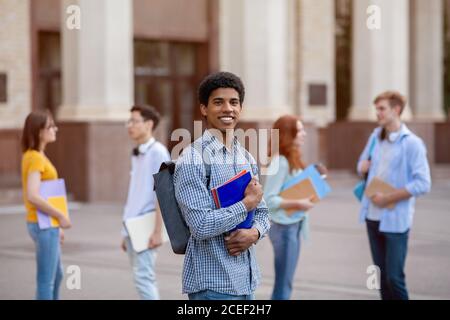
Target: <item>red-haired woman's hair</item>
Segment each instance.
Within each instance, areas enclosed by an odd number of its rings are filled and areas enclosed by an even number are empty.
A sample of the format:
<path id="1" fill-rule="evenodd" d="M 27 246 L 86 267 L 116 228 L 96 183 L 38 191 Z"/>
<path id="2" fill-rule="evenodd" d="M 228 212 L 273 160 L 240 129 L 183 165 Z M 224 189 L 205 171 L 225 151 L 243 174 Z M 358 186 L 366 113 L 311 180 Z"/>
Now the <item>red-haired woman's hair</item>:
<path id="1" fill-rule="evenodd" d="M 285 115 L 276 120 L 272 128 L 278 130 L 279 134 L 278 141 L 272 141 L 271 143 L 270 152 L 269 156 L 273 156 L 273 152 L 272 148 L 274 145 L 278 147 L 279 154 L 287 158 L 290 167 L 290 171 L 292 171 L 305 168 L 305 164 L 303 162 L 301 158 L 301 151 L 299 147 L 293 143 L 298 133 L 297 122 L 301 120 L 297 117 L 292 115 Z"/>

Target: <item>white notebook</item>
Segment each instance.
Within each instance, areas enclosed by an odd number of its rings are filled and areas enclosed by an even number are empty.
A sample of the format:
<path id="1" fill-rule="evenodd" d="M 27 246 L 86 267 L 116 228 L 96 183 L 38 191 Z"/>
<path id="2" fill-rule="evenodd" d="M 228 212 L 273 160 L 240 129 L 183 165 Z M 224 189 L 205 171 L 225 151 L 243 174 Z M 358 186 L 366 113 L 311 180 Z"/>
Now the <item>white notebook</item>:
<path id="1" fill-rule="evenodd" d="M 150 237 L 154 230 L 156 213 L 157 212 L 153 211 L 139 216 L 127 219 L 124 224 L 129 236 L 134 250 L 139 253 L 148 249 L 148 245 Z M 169 241 L 167 231 L 163 222 L 162 229 L 162 237 L 163 243 Z"/>

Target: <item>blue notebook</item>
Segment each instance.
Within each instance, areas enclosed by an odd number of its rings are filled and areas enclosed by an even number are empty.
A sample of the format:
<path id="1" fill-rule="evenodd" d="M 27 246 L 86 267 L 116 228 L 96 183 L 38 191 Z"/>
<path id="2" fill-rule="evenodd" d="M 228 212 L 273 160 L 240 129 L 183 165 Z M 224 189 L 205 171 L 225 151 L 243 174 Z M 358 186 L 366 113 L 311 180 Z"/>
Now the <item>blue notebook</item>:
<path id="1" fill-rule="evenodd" d="M 323 198 L 331 192 L 331 189 L 329 185 L 321 176 L 314 164 L 309 166 L 300 173 L 292 178 L 292 179 L 286 182 L 282 187 L 282 191 L 287 189 L 293 186 L 303 180 L 309 178 L 311 181 L 319 199 Z"/>
<path id="2" fill-rule="evenodd" d="M 252 178 L 251 173 L 247 171 L 243 171 L 225 183 L 221 185 L 216 188 L 212 189 L 213 196 L 217 207 L 220 208 L 228 207 L 242 200 L 244 197 L 245 190 Z M 233 231 L 239 229 L 250 229 L 253 224 L 253 220 L 255 212 L 255 209 L 247 213 L 247 218 L 233 229 L 229 231 Z"/>

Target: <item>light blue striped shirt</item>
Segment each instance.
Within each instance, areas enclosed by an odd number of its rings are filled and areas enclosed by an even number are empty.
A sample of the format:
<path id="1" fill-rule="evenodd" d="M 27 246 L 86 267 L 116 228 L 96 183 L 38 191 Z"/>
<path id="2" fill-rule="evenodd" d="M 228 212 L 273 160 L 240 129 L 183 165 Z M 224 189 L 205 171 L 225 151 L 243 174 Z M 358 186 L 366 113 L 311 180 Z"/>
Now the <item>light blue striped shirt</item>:
<path id="1" fill-rule="evenodd" d="M 174 176 L 175 196 L 191 232 L 185 255 L 183 271 L 183 293 L 193 293 L 209 289 L 221 293 L 235 295 L 248 295 L 253 293 L 259 283 L 260 273 L 256 260 L 254 245 L 238 256 L 232 256 L 227 252 L 224 240 L 224 234 L 246 219 L 247 211 L 242 201 L 226 208 L 216 209 L 212 195 L 211 189 L 225 182 L 244 169 L 251 170 L 254 175 L 258 176 L 258 168 L 254 159 L 243 148 L 235 138 L 230 151 L 214 136 L 207 129 L 203 135 L 187 148 L 183 152 L 177 161 Z M 270 227 L 268 210 L 264 200 L 257 207 L 254 218 L 253 227 L 257 228 L 261 237 L 265 235 Z M 201 155 L 202 151 L 207 153 L 211 166 L 210 185 L 207 189 L 206 169 Z"/>
<path id="2" fill-rule="evenodd" d="M 399 136 L 393 143 L 394 148 L 391 148 L 391 160 L 386 169 L 386 182 L 398 189 L 405 188 L 412 196 L 411 198 L 398 202 L 393 209 L 386 208 L 382 210 L 380 218 L 380 232 L 403 233 L 412 227 L 415 205 L 415 198 L 430 191 L 431 185 L 430 169 L 426 155 L 426 148 L 422 140 L 408 129 L 406 125 L 402 123 Z M 379 137 L 381 131 L 381 127 L 377 127 L 369 138 L 365 148 L 360 157 L 358 162 L 357 169 L 360 174 L 360 161 L 368 159 L 370 143 L 374 137 L 377 137 L 377 142 L 372 153 L 371 165 L 368 177 L 368 184 L 375 177 L 382 158 Z M 370 199 L 364 196 L 362 202 L 362 206 L 360 212 L 360 222 L 363 223 L 367 217 L 370 203 Z"/>

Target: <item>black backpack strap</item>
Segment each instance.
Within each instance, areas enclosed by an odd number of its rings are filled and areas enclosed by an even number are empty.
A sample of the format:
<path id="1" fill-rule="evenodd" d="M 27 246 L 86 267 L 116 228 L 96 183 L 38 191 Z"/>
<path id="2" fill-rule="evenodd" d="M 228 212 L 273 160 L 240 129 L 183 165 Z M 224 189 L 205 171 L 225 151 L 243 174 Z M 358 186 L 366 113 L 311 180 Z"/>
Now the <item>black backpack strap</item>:
<path id="1" fill-rule="evenodd" d="M 169 170 L 170 174 L 174 175 L 173 174 L 175 169 L 176 161 L 170 160 L 171 161 L 166 161 L 161 163 L 159 171 L 161 171 L 167 169 Z"/>
<path id="2" fill-rule="evenodd" d="M 159 173 L 165 170 L 169 170 L 167 171 L 172 175 L 174 174 L 176 163 L 176 161 L 170 160 L 171 161 L 166 161 L 161 163 L 160 168 L 158 172 Z M 156 183 L 155 181 L 153 191 L 156 191 Z M 154 174 L 153 176 L 155 176 Z"/>
<path id="3" fill-rule="evenodd" d="M 207 183 L 207 188 L 208 190 L 210 186 L 211 170 L 211 165 L 210 156 L 208 152 L 206 151 L 207 152 L 203 152 L 205 159 L 203 159 L 203 162 L 205 167 Z"/>

